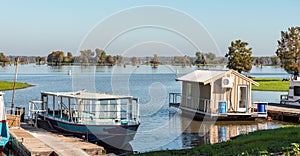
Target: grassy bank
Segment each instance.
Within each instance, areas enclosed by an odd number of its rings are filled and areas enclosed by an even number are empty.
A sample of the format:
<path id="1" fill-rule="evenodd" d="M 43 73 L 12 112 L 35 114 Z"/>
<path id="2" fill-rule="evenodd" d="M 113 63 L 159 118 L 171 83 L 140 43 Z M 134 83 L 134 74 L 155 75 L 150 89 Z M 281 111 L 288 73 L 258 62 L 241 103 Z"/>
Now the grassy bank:
<path id="1" fill-rule="evenodd" d="M 12 90 L 14 85 L 14 83 L 12 82 L 0 81 L 0 91 L 8 90 Z M 19 81 L 16 85 L 16 89 L 20 89 L 29 87 L 34 86 L 26 83 L 19 83 Z"/>
<path id="2" fill-rule="evenodd" d="M 197 147 L 191 149 L 181 150 L 171 150 L 154 152 L 144 153 L 138 155 L 153 156 L 162 155 L 162 156 L 185 155 L 245 155 L 275 155 L 282 154 L 286 155 L 290 154 L 292 155 L 300 151 L 299 149 L 300 137 L 300 126 L 290 126 L 288 127 L 284 127 L 277 129 L 266 130 L 256 131 L 251 133 L 247 135 L 240 136 L 232 140 L 225 142 L 209 145 L 205 145 Z"/>
<path id="3" fill-rule="evenodd" d="M 252 85 L 252 90 L 267 91 L 288 91 L 289 87 L 289 81 L 282 81 L 282 79 L 278 78 L 254 78 L 252 79 L 260 84 L 260 86 L 256 86 Z"/>

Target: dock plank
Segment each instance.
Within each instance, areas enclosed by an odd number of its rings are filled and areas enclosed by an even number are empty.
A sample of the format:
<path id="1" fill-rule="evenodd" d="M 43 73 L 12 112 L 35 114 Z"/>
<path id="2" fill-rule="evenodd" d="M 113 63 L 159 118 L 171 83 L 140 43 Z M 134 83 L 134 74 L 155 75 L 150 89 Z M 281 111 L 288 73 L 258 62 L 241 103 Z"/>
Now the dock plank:
<path id="1" fill-rule="evenodd" d="M 13 127 L 9 129 L 10 133 L 16 140 L 19 144 L 16 146 L 18 146 L 20 151 L 16 151 L 23 155 L 36 155 L 47 156 L 51 155 L 54 151 L 54 150 L 38 139 L 36 138 L 32 135 L 28 133 L 23 129 L 21 128 Z M 22 146 L 24 147 L 21 147 Z M 24 149 L 21 149 L 22 148 Z"/>
<path id="2" fill-rule="evenodd" d="M 69 136 L 65 136 L 59 133 L 52 133 L 40 128 L 35 128 L 31 126 L 25 125 L 25 127 L 23 123 L 22 128 L 13 127 L 9 129 L 11 134 L 19 144 L 17 147 L 24 146 L 22 154 L 25 155 L 43 155 L 48 156 L 52 154 L 60 155 L 65 156 L 77 156 L 91 155 L 96 156 L 105 154 L 105 151 L 103 147 L 87 142 L 82 139 L 74 137 Z"/>

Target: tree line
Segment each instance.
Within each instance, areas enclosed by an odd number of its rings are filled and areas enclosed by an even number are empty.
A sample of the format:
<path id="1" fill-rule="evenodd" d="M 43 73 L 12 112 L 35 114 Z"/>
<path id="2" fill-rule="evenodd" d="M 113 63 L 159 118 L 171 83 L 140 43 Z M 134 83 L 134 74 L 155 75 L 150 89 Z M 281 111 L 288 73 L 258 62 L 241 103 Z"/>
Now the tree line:
<path id="1" fill-rule="evenodd" d="M 281 65 L 287 72 L 291 74 L 295 77 L 299 76 L 300 70 L 300 27 L 291 27 L 286 31 L 281 31 L 281 37 L 278 41 L 277 49 L 274 56 L 268 57 L 256 57 L 256 58 L 252 56 L 252 48 L 248 47 L 248 43 L 244 41 L 238 40 L 232 41 L 224 58 L 218 58 L 213 52 L 209 52 L 205 53 L 199 51 L 195 53 L 195 58 L 188 56 L 174 56 L 171 62 L 173 64 L 181 64 L 182 66 L 191 65 L 204 66 L 208 64 L 225 63 L 229 69 L 233 69 L 239 72 L 247 72 L 251 70 L 253 65 L 261 66 L 264 64 L 268 63 L 272 65 Z M 76 64 L 87 65 L 113 66 L 119 63 L 124 63 L 124 58 L 120 55 L 113 56 L 107 55 L 105 51 L 98 48 L 93 51 L 90 49 L 85 50 L 81 50 L 79 56 L 73 56 L 72 52 L 67 52 L 67 56 L 63 51 L 54 51 L 50 53 L 47 57 L 42 57 L 38 56 L 34 59 L 37 64 L 46 63 L 46 61 L 48 65 L 57 66 L 66 64 L 71 65 Z M 156 68 L 159 64 L 163 64 L 156 53 L 152 58 L 148 57 L 146 59 L 146 63 L 151 65 Z M 11 62 L 9 57 L 5 56 L 4 52 L 0 52 L 0 64 L 4 65 Z M 132 57 L 131 60 L 132 65 L 142 64 L 140 58 L 136 57 Z M 22 57 L 19 62 L 26 62 L 28 61 L 26 57 Z"/>

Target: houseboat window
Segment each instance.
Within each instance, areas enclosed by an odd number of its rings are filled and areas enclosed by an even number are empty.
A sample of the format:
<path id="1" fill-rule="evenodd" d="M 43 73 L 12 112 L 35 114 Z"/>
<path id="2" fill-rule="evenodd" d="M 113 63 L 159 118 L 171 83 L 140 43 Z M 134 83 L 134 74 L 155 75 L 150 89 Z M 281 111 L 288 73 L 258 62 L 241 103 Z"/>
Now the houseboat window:
<path id="1" fill-rule="evenodd" d="M 300 86 L 294 86 L 294 96 L 300 96 Z"/>
<path id="2" fill-rule="evenodd" d="M 187 97 L 191 97 L 192 95 L 192 87 L 191 83 L 187 83 Z"/>

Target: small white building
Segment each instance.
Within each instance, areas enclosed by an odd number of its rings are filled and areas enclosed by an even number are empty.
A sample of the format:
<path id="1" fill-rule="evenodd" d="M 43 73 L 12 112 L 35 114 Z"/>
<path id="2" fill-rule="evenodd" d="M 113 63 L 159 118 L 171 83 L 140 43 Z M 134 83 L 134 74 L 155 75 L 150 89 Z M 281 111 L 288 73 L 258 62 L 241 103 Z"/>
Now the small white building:
<path id="1" fill-rule="evenodd" d="M 182 94 L 180 108 L 181 110 L 199 115 L 208 115 L 208 117 L 229 118 L 236 118 L 243 117 L 247 118 L 258 117 L 258 113 L 254 112 L 251 101 L 251 91 L 252 85 L 258 86 L 259 84 L 251 79 L 233 70 L 197 70 L 176 79 L 178 81 L 182 81 Z M 265 117 L 266 113 L 262 116 Z"/>

